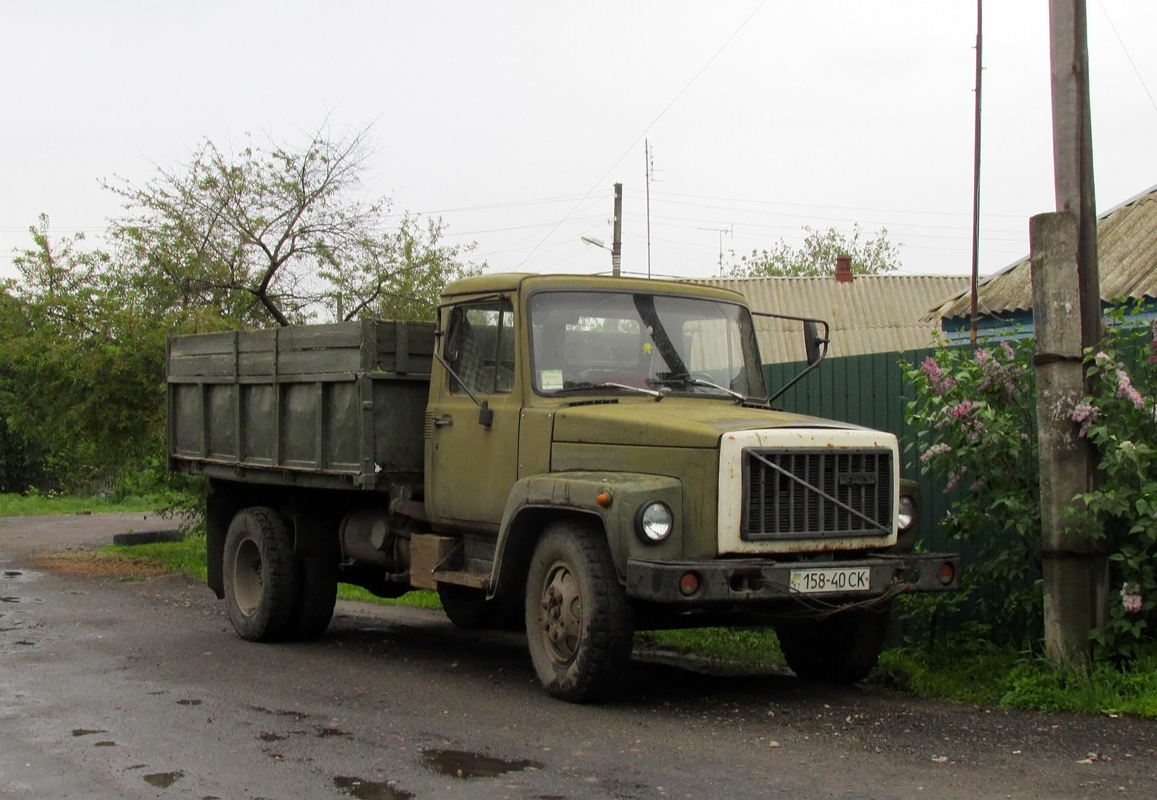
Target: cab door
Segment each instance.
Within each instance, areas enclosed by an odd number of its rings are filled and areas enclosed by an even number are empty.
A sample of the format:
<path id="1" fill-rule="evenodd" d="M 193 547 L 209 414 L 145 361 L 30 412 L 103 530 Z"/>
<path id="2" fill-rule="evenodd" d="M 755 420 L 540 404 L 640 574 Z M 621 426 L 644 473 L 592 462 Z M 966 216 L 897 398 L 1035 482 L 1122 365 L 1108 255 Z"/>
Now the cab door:
<path id="1" fill-rule="evenodd" d="M 453 371 L 442 376 L 437 398 L 429 405 L 430 459 L 428 466 L 426 507 L 432 521 L 453 527 L 463 526 L 498 529 L 508 495 L 517 478 L 517 464 L 520 396 L 516 391 L 516 330 L 513 307 L 509 300 L 490 298 L 477 301 L 465 301 L 448 309 L 442 355 Z M 479 404 L 483 403 L 491 416 L 487 425 Z"/>

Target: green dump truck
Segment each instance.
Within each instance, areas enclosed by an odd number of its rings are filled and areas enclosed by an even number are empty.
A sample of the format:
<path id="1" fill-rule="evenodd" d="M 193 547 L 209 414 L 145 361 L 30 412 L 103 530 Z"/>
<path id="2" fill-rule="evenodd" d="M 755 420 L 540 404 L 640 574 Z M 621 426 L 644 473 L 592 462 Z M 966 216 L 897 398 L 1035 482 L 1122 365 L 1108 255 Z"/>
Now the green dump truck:
<path id="1" fill-rule="evenodd" d="M 846 683 L 864 678 L 884 645 L 891 599 L 900 593 L 956 590 L 959 585 L 959 557 L 914 552 L 920 501 L 915 483 L 900 479 L 897 437 L 889 433 L 773 410 L 759 355 L 755 319 L 739 294 L 701 284 L 585 276 L 496 274 L 460 280 L 445 289 L 436 324 L 378 320 L 172 337 L 168 354 L 168 452 L 171 469 L 207 477 L 208 580 L 241 637 L 256 641 L 317 638 L 330 623 L 339 580 L 390 598 L 417 588 L 436 590 L 451 621 L 462 628 L 525 627 L 534 668 L 550 695 L 580 703 L 606 694 L 629 656 L 635 629 L 774 624 L 790 667 L 803 678 Z M 812 366 L 826 353 L 826 324 L 797 320 Z"/>

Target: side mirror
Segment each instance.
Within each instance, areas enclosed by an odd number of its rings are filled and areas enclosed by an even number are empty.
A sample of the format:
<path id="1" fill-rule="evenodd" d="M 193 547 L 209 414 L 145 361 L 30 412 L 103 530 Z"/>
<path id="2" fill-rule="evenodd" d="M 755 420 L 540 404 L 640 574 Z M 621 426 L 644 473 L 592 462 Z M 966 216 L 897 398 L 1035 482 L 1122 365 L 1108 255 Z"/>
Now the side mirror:
<path id="1" fill-rule="evenodd" d="M 814 320 L 805 320 L 803 323 L 804 329 L 806 358 L 809 366 L 813 365 L 819 362 L 822 356 L 821 346 L 827 344 L 828 340 L 820 336 L 818 323 Z"/>

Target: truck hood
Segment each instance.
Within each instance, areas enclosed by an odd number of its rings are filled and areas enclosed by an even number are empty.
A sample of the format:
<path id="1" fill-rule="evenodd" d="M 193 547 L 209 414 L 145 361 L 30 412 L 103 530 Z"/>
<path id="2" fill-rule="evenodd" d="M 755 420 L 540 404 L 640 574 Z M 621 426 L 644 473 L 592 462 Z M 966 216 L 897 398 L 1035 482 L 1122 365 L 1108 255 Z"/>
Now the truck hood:
<path id="1" fill-rule="evenodd" d="M 661 402 L 641 398 L 624 402 L 581 405 L 560 408 L 556 413 L 553 438 L 555 442 L 612 445 L 633 445 L 702 448 L 716 448 L 722 434 L 733 431 L 790 427 L 800 428 L 854 429 L 858 426 L 796 414 L 738 406 L 722 400 L 667 398 Z"/>

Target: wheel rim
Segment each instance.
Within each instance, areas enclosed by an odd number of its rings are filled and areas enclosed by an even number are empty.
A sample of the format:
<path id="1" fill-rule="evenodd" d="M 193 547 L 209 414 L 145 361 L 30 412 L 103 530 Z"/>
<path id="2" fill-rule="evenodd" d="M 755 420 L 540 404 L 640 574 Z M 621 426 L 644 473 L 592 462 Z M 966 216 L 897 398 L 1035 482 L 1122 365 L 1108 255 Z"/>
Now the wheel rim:
<path id="1" fill-rule="evenodd" d="M 252 616 L 259 606 L 263 591 L 263 565 L 260 549 L 252 539 L 244 539 L 238 548 L 234 564 L 233 594 L 239 610 L 244 616 Z"/>
<path id="2" fill-rule="evenodd" d="M 583 623 L 581 594 L 578 580 L 566 562 L 556 561 L 551 566 L 546 575 L 543 586 L 539 619 L 539 628 L 545 651 L 552 662 L 559 666 L 566 666 L 573 662 L 577 653 Z"/>

